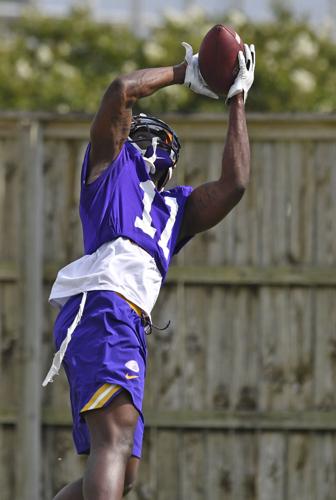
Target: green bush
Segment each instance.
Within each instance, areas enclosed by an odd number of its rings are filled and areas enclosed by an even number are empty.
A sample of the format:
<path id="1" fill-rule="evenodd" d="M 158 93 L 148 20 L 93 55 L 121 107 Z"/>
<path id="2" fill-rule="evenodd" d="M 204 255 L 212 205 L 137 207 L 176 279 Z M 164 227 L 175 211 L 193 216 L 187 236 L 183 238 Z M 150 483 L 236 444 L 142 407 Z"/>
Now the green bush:
<path id="1" fill-rule="evenodd" d="M 327 30 L 323 33 L 314 31 L 307 21 L 295 19 L 291 13 L 281 10 L 274 13 L 274 21 L 266 23 L 253 23 L 237 11 L 216 19 L 207 18 L 203 11 L 194 8 L 182 14 L 172 13 L 166 15 L 161 26 L 152 30 L 146 39 L 138 38 L 125 26 L 94 22 L 86 11 L 76 9 L 66 18 L 52 18 L 30 13 L 0 32 L 0 108 L 5 109 L 21 109 L 57 111 L 95 111 L 105 88 L 116 75 L 139 68 L 174 64 L 184 59 L 184 49 L 180 46 L 181 41 L 188 41 L 197 50 L 204 35 L 213 24 L 220 22 L 234 26 L 246 42 L 255 44 L 257 52 L 257 62 L 255 82 L 248 100 L 248 110 L 253 111 L 327 111 L 336 111 L 336 94 L 334 90 L 336 78 L 336 46 Z M 223 111 L 223 101 L 215 101 L 195 94 L 182 86 L 173 86 L 161 90 L 152 96 L 139 102 L 137 110 L 149 110 L 153 113 L 167 111 Z"/>

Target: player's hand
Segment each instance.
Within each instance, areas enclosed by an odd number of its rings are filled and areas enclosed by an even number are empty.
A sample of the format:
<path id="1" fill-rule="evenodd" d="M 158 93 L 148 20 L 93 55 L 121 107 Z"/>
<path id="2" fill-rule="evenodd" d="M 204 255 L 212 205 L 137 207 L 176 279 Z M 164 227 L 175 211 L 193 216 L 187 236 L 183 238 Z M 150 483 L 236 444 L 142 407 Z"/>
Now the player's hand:
<path id="1" fill-rule="evenodd" d="M 239 63 L 239 72 L 232 86 L 231 86 L 227 95 L 226 102 L 231 98 L 239 93 L 243 92 L 244 98 L 244 104 L 249 90 L 253 83 L 254 79 L 254 75 L 255 65 L 256 61 L 255 48 L 253 44 L 249 46 L 246 44 L 244 44 L 245 52 L 245 57 L 241 50 L 238 55 Z"/>
<path id="2" fill-rule="evenodd" d="M 187 64 L 185 76 L 184 85 L 186 86 L 195 92 L 215 99 L 219 99 L 218 95 L 211 91 L 204 80 L 201 74 L 199 69 L 198 58 L 198 53 L 193 56 L 193 50 L 190 44 L 182 41 L 182 46 L 186 49 L 185 60 Z"/>

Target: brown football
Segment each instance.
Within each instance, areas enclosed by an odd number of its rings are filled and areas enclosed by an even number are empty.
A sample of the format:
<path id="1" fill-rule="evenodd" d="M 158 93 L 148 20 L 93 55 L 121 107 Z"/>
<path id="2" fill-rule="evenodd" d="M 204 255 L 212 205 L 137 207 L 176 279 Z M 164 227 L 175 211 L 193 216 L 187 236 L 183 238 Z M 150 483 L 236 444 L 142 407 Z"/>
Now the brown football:
<path id="1" fill-rule="evenodd" d="M 228 26 L 217 24 L 209 30 L 202 42 L 199 51 L 199 64 L 200 72 L 210 89 L 219 95 L 225 95 L 228 91 L 233 83 L 239 71 L 238 55 L 239 51 L 244 51 L 244 45 L 240 36 L 236 33 L 234 29 Z"/>

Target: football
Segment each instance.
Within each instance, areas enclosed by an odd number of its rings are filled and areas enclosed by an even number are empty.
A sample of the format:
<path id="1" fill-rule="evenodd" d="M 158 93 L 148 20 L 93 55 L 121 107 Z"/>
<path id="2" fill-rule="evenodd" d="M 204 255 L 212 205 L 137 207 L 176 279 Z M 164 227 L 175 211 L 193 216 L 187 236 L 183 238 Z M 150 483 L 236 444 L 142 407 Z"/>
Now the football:
<path id="1" fill-rule="evenodd" d="M 233 28 L 221 24 L 217 24 L 208 31 L 201 44 L 199 51 L 199 69 L 205 81 L 212 91 L 219 95 L 225 95 L 228 91 L 233 83 L 239 71 L 238 53 L 241 49 L 244 53 L 244 45 L 242 40 Z"/>

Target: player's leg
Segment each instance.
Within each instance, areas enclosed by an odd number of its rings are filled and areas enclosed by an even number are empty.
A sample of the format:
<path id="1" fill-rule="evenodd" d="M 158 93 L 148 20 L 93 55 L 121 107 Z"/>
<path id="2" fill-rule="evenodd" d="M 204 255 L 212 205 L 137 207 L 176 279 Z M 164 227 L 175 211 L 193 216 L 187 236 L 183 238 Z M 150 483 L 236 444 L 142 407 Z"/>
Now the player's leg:
<path id="1" fill-rule="evenodd" d="M 146 344 L 141 319 L 124 300 L 112 292 L 97 293 L 91 292 L 88 296 L 81 322 L 71 340 L 63 363 L 69 382 L 73 421 L 73 433 L 76 449 L 79 454 L 85 454 L 90 452 L 92 438 L 88 423 L 100 418 L 94 416 L 113 407 L 113 398 L 117 398 L 123 393 L 131 410 L 136 416 L 137 423 L 134 434 L 134 446 L 131 454 L 140 458 L 143 433 L 143 418 L 138 416 L 142 405 L 145 372 Z M 55 341 L 58 348 L 74 316 L 78 311 L 79 296 L 69 300 L 62 309 L 62 313 L 55 326 Z M 54 500 L 68 500 L 70 493 L 72 500 L 77 500 L 76 494 L 80 495 L 80 479 L 64 488 Z M 134 483 L 135 465 L 140 462 L 135 458 L 129 460 L 125 478 L 125 491 L 130 489 L 130 484 Z M 121 388 L 118 384 L 120 378 L 124 379 L 123 385 L 126 390 L 120 392 Z M 105 379 L 112 379 L 116 373 L 118 378 L 114 383 L 108 383 Z M 104 315 L 96 315 L 100 308 L 104 311 Z M 134 375 L 128 378 L 133 369 Z M 128 349 L 124 349 L 126 342 Z"/>
<path id="2" fill-rule="evenodd" d="M 54 498 L 54 500 L 84 500 L 83 493 L 83 479 L 81 478 L 64 487 Z M 127 463 L 125 475 L 124 485 L 123 496 L 125 496 L 130 492 L 134 485 L 137 475 L 140 462 L 139 458 L 131 456 Z"/>
<path id="3" fill-rule="evenodd" d="M 123 391 L 107 406 L 98 410 L 85 412 L 85 419 L 89 428 L 91 445 L 90 453 L 83 479 L 83 495 L 85 500 L 118 500 L 122 498 L 124 488 L 126 465 L 131 455 L 133 444 L 133 436 L 139 415 L 132 403 L 130 395 Z"/>

